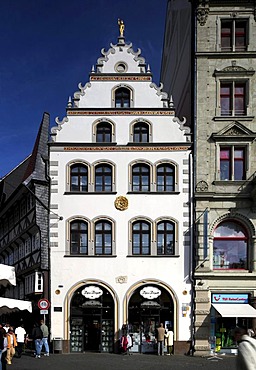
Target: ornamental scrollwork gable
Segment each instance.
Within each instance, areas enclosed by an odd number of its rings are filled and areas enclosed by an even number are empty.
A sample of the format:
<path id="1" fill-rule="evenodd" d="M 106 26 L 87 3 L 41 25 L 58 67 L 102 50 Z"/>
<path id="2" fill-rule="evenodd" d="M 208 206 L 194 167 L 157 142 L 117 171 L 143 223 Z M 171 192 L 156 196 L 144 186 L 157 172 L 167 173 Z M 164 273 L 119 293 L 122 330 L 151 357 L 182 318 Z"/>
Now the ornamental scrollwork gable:
<path id="1" fill-rule="evenodd" d="M 104 47 L 101 51 L 102 57 L 98 58 L 97 63 L 97 72 L 100 73 L 101 71 L 101 66 L 102 68 L 105 61 L 106 63 L 109 59 L 108 56 L 111 52 L 111 54 L 115 54 L 115 50 L 113 46 L 114 45 L 111 45 L 111 49 L 110 47 L 106 52 Z"/>
<path id="2" fill-rule="evenodd" d="M 178 123 L 180 127 L 179 128 L 180 130 L 185 132 L 185 134 L 190 135 L 191 133 L 190 127 L 189 126 L 185 126 L 186 122 L 186 118 L 184 116 L 182 121 L 181 122 L 179 118 L 175 116 L 173 119 L 173 122 L 177 122 Z"/>

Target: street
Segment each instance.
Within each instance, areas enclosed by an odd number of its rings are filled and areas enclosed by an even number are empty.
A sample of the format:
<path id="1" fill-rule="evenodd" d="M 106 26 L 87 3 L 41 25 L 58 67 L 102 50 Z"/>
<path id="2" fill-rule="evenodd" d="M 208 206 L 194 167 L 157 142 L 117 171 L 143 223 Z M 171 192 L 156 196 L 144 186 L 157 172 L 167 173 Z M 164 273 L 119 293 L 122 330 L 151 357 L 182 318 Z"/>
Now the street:
<path id="1" fill-rule="evenodd" d="M 221 366 L 221 370 L 226 370 L 235 369 L 236 356 L 221 356 L 222 360 L 220 360 L 213 358 L 209 360 L 207 358 L 177 355 L 173 356 L 161 356 L 140 354 L 126 355 L 91 353 L 87 353 L 85 354 L 51 354 L 50 357 L 46 357 L 42 356 L 39 360 L 29 355 L 23 355 L 20 359 L 14 358 L 11 366 L 11 370 L 85 370 L 91 370 L 129 370 L 133 369 L 140 370 L 154 370 L 159 367 L 162 370 L 168 370 L 172 369 L 177 370 L 182 369 L 193 370 L 197 370 L 202 368 L 210 370 L 216 370 L 216 366 Z"/>

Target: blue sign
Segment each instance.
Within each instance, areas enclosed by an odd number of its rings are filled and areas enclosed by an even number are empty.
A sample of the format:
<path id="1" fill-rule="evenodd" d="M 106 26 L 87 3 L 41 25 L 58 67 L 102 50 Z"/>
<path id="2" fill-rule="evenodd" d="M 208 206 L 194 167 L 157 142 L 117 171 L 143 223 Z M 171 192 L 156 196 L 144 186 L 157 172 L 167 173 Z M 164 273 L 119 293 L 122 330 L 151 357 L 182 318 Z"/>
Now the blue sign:
<path id="1" fill-rule="evenodd" d="M 236 304 L 234 303 L 243 304 L 248 304 L 248 294 L 212 294 L 212 303 L 216 304 L 219 303 L 229 303 Z"/>

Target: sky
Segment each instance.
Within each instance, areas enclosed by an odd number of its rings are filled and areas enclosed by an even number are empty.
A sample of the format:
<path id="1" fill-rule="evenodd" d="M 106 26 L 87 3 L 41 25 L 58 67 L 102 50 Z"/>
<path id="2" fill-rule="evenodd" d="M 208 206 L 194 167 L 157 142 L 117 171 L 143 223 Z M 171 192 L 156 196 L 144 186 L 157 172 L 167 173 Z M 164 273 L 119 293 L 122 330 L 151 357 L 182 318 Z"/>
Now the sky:
<path id="1" fill-rule="evenodd" d="M 41 120 L 44 112 L 48 112 L 50 116 L 50 125 L 55 127 L 55 118 L 59 117 L 61 121 L 65 115 L 68 97 L 73 95 L 78 89 L 78 84 L 88 82 L 91 69 L 101 55 L 101 49 L 109 50 L 111 43 L 116 44 L 119 35 L 118 18 L 123 19 L 125 26 L 124 34 L 126 43 L 132 42 L 134 51 L 141 48 L 141 55 L 150 66 L 153 74 L 153 82 L 159 84 L 167 0 L 1 0 L 0 23 L 0 43 L 1 47 L 0 68 L 0 178 L 7 174 L 27 157 L 32 151 Z"/>

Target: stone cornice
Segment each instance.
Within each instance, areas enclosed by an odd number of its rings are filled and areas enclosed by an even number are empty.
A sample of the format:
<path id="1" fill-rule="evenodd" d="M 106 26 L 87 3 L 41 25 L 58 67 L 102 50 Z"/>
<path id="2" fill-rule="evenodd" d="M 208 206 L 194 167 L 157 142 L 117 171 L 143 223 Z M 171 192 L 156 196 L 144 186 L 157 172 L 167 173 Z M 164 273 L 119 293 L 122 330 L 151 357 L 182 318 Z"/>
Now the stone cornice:
<path id="1" fill-rule="evenodd" d="M 81 108 L 82 109 L 77 109 L 67 110 L 67 116 L 75 116 L 79 115 L 83 116 L 87 115 L 89 116 L 93 115 L 116 116 L 125 116 L 136 115 L 145 116 L 156 115 L 165 116 L 163 115 L 170 116 L 174 116 L 175 113 L 174 110 L 158 109 L 149 109 L 143 110 L 145 109 L 137 110 L 139 109 L 133 110 L 132 109 L 126 110 L 121 109 L 119 110 L 114 110 L 108 109 L 104 110 L 104 108 L 102 109 L 90 109 L 86 110 Z"/>
<path id="2" fill-rule="evenodd" d="M 132 74 L 132 75 L 127 74 L 122 76 L 115 74 L 111 75 L 107 74 L 109 75 L 91 75 L 90 77 L 90 81 L 136 81 L 142 81 L 151 82 L 152 78 L 151 75 L 147 75 L 141 76 Z"/>
<path id="3" fill-rule="evenodd" d="M 116 147 L 96 146 L 94 147 L 90 146 L 84 147 L 86 146 L 76 146 L 72 145 L 74 146 L 64 146 L 64 151 L 105 151 L 103 152 L 110 151 L 123 152 L 132 151 L 130 152 L 136 151 L 140 152 L 149 151 L 154 151 L 152 152 L 159 151 L 186 151 L 190 149 L 190 146 L 159 146 L 144 146 L 146 147 L 138 146 L 114 146 Z"/>

